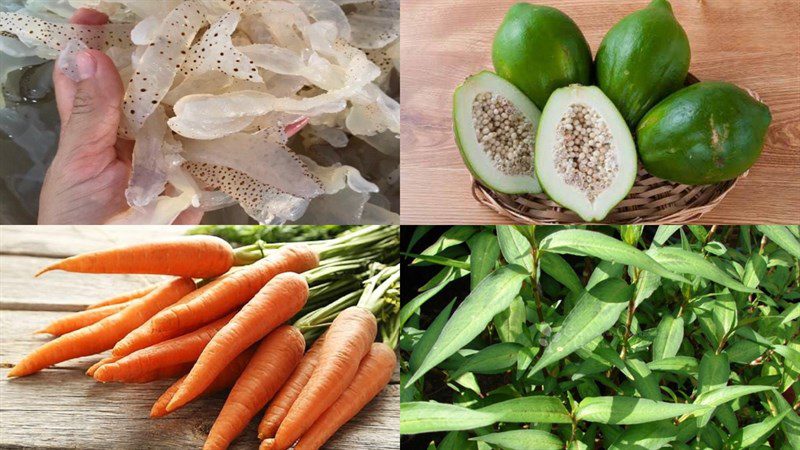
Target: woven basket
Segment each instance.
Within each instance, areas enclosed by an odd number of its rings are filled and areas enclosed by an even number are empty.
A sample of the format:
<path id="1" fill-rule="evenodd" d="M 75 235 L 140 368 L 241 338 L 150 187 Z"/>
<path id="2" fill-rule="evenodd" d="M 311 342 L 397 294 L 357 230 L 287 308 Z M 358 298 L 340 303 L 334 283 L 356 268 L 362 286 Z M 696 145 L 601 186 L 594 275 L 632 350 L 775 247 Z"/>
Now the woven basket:
<path id="1" fill-rule="evenodd" d="M 630 192 L 604 219 L 602 223 L 615 224 L 646 223 L 672 223 L 681 224 L 698 219 L 711 210 L 733 189 L 738 180 L 747 176 L 747 172 L 734 179 L 717 184 L 692 186 L 667 181 L 651 175 L 640 166 L 636 180 Z M 477 200 L 500 214 L 510 218 L 516 222 L 534 224 L 571 224 L 584 222 L 578 215 L 550 200 L 544 193 L 519 195 L 504 194 L 492 190 L 473 178 L 472 193 Z M 699 82 L 697 78 L 690 73 L 686 81 L 686 86 Z M 747 89 L 750 95 L 760 101 L 759 95 Z"/>

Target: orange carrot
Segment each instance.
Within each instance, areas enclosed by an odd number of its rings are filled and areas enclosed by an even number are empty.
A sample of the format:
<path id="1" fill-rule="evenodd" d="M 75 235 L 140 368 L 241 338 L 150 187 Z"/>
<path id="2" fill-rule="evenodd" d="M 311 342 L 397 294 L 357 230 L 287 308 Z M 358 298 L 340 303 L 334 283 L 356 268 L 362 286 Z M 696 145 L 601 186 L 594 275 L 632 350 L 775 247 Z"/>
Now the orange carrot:
<path id="1" fill-rule="evenodd" d="M 273 446 L 278 450 L 285 450 L 304 434 L 323 412 L 335 402 L 352 381 L 364 356 L 369 352 L 377 332 L 376 319 L 368 309 L 357 307 L 350 307 L 339 314 L 328 329 L 320 354 L 318 364 L 309 380 L 278 429 Z"/>
<path id="2" fill-rule="evenodd" d="M 291 272 L 285 272 L 277 275 L 264 286 L 233 318 L 227 325 L 216 334 L 203 351 L 196 363 L 167 407 L 167 411 L 172 411 L 198 396 L 234 358 L 248 347 L 261 339 L 301 310 L 308 298 L 308 285 L 304 276 Z"/>
<path id="3" fill-rule="evenodd" d="M 190 371 L 193 364 L 191 361 L 187 363 L 181 363 L 159 368 L 143 373 L 139 376 L 130 378 L 124 382 L 131 383 L 141 384 L 163 379 L 179 377 L 183 376 Z"/>
<path id="4" fill-rule="evenodd" d="M 117 343 L 112 350 L 112 355 L 121 357 L 126 356 L 133 352 L 179 336 L 194 329 L 176 329 L 165 332 L 160 332 L 154 329 L 153 322 L 154 316 L 146 322 L 136 329 L 132 331 Z M 188 294 L 178 301 L 173 306 L 186 303 L 208 290 L 212 286 L 213 282 L 197 289 Z M 224 278 L 227 274 L 217 279 L 218 280 Z"/>
<path id="5" fill-rule="evenodd" d="M 208 395 L 229 388 L 234 385 L 255 352 L 257 346 L 253 346 L 239 355 L 229 364 L 225 368 L 204 391 L 201 396 Z M 186 377 L 183 376 L 173 384 L 163 393 L 152 407 L 150 415 L 151 418 L 162 417 L 169 413 L 166 409 L 167 405 L 179 388 Z M 187 372 L 192 368 L 190 367 Z"/>
<path id="6" fill-rule="evenodd" d="M 60 317 L 49 324 L 44 328 L 34 332 L 40 334 L 49 334 L 59 336 L 75 330 L 80 329 L 95 323 L 120 311 L 125 308 L 128 304 L 122 303 L 77 312 Z"/>
<path id="7" fill-rule="evenodd" d="M 137 290 L 128 292 L 124 294 L 104 300 L 86 307 L 87 310 L 92 309 L 99 308 L 111 305 L 122 304 L 141 297 L 149 293 L 159 285 L 155 284 L 155 285 L 148 286 Z"/>
<path id="8" fill-rule="evenodd" d="M 390 347 L 383 343 L 374 343 L 370 351 L 363 359 L 353 380 L 337 401 L 324 412 L 300 439 L 294 450 L 317 450 L 343 425 L 352 418 L 383 390 L 390 380 L 394 371 L 397 361 L 395 353 Z"/>
<path id="9" fill-rule="evenodd" d="M 100 366 L 114 362 L 121 359 L 113 356 L 109 356 L 100 360 L 96 363 L 89 367 L 86 372 L 87 376 L 93 377 L 95 372 Z"/>
<path id="10" fill-rule="evenodd" d="M 229 270 L 235 261 L 232 247 L 225 240 L 212 236 L 184 236 L 167 240 L 116 247 L 110 249 L 82 254 L 64 259 L 41 270 L 36 276 L 49 271 L 56 270 L 87 273 L 124 273 L 173 275 L 182 277 L 205 278 L 217 276 Z"/>
<path id="11" fill-rule="evenodd" d="M 287 381 L 277 394 L 268 407 L 263 418 L 258 427 L 258 438 L 262 439 L 274 437 L 275 433 L 291 407 L 310 378 L 317 365 L 320 351 L 322 347 L 323 336 L 316 341 L 305 355 L 295 370 Z"/>
<path id="12" fill-rule="evenodd" d="M 263 259 L 210 283 L 207 290 L 190 301 L 167 309 L 152 319 L 155 329 L 162 332 L 177 329 L 184 329 L 196 327 L 216 319 L 249 300 L 270 280 L 279 273 L 290 272 L 303 272 L 317 266 L 319 261 L 317 253 L 305 244 L 293 244 L 284 247 Z"/>
<path id="13" fill-rule="evenodd" d="M 134 352 L 114 362 L 100 366 L 93 375 L 95 379 L 102 382 L 117 381 L 126 382 L 158 368 L 181 363 L 196 361 L 203 349 L 217 332 L 233 317 L 234 312 L 227 316 L 189 333 Z"/>
<path id="14" fill-rule="evenodd" d="M 194 280 L 187 278 L 179 278 L 163 284 L 149 294 L 132 302 L 128 307 L 91 325 L 63 335 L 39 347 L 17 364 L 9 373 L 8 377 L 17 377 L 31 374 L 51 365 L 74 358 L 95 354 L 109 349 L 129 332 L 139 326 L 157 312 L 176 301 L 195 288 Z"/>
<path id="15" fill-rule="evenodd" d="M 250 421 L 278 390 L 292 372 L 302 357 L 305 345 L 304 338 L 298 329 L 289 325 L 278 328 L 262 341 L 253 357 L 232 389 L 210 432 L 203 448 L 207 450 L 216 449 L 225 449 L 244 429 Z"/>

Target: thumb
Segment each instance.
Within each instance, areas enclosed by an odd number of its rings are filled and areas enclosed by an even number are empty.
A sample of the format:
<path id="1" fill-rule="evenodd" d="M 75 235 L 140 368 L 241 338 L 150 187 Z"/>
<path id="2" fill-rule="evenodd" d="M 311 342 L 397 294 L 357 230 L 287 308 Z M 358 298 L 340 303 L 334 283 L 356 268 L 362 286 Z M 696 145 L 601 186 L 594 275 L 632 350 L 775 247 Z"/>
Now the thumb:
<path id="1" fill-rule="evenodd" d="M 72 75 L 78 80 L 75 82 L 59 70 L 54 78 L 62 121 L 61 138 L 58 151 L 60 157 L 68 157 L 79 151 L 84 156 L 90 156 L 90 153 L 114 152 L 113 147 L 117 137 L 117 131 L 121 117 L 121 106 L 123 95 L 123 85 L 116 68 L 110 58 L 101 52 L 93 50 L 79 52 L 75 57 L 76 73 Z"/>

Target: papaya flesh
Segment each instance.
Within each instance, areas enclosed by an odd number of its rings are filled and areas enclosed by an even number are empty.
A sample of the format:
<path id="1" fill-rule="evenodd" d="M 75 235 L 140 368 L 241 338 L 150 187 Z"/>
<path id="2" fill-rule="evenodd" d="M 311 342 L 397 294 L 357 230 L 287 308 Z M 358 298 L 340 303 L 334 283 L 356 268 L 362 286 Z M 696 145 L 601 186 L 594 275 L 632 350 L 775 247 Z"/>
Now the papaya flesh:
<path id="1" fill-rule="evenodd" d="M 712 184 L 735 178 L 749 169 L 760 155 L 771 119 L 769 107 L 753 98 L 745 91 L 730 83 L 718 82 L 700 82 L 685 88 L 669 96 L 649 111 L 637 126 L 637 139 L 639 156 L 647 172 L 664 179 L 690 185 Z"/>
<path id="2" fill-rule="evenodd" d="M 666 0 L 653 0 L 648 6 L 625 17 L 612 27 L 601 42 L 596 59 L 596 73 L 598 85 L 615 104 L 630 127 L 634 129 L 646 112 L 662 99 L 681 88 L 687 76 L 691 57 L 690 47 L 687 35 L 674 16 L 670 3 Z"/>
<path id="3" fill-rule="evenodd" d="M 592 74 L 592 55 L 587 41 L 575 22 L 567 15 L 555 8 L 524 3 L 517 3 L 509 9 L 494 38 L 492 50 L 492 61 L 497 74 L 513 83 L 529 97 L 539 109 L 543 109 L 552 92 L 557 89 L 572 84 L 589 85 Z"/>

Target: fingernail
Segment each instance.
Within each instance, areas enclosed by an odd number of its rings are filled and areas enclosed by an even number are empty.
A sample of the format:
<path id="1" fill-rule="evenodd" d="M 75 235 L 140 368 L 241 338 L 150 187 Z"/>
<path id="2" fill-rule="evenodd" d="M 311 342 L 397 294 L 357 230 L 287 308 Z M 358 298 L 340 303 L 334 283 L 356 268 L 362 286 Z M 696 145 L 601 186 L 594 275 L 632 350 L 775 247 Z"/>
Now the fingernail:
<path id="1" fill-rule="evenodd" d="M 80 52 L 76 57 L 77 70 L 80 80 L 85 80 L 94 77 L 96 72 L 96 62 L 94 58 L 90 53 L 86 52 Z"/>

